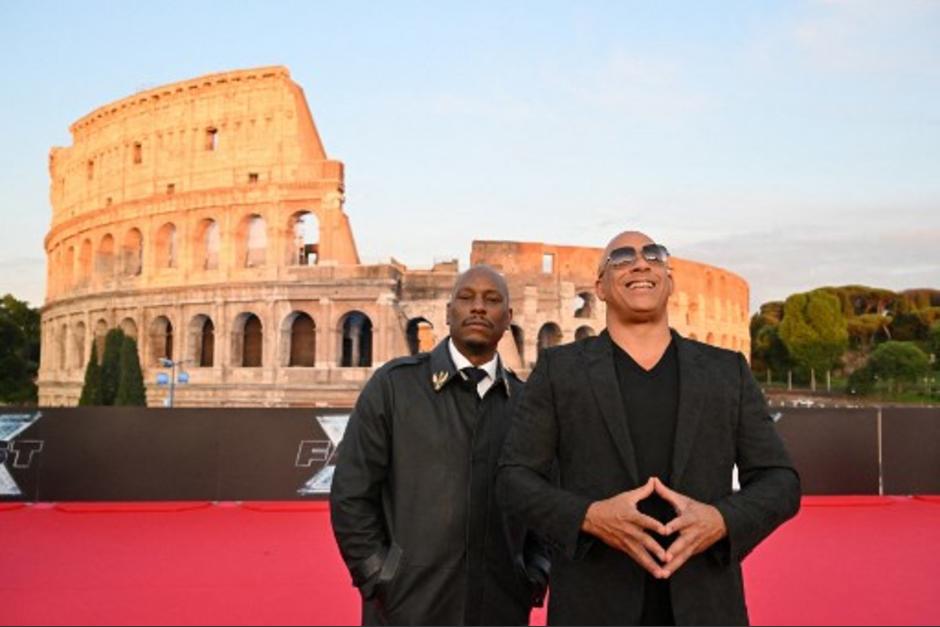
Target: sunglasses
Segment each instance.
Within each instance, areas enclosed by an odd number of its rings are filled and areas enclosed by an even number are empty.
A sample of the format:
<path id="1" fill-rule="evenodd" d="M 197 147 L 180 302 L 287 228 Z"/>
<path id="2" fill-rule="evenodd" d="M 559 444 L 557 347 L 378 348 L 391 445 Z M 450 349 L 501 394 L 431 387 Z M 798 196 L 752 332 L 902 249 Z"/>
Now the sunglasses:
<path id="1" fill-rule="evenodd" d="M 617 269 L 631 266 L 638 260 L 638 252 L 634 246 L 625 246 L 612 250 L 605 260 L 602 266 L 598 276 L 602 276 L 607 267 L 611 267 Z M 669 253 L 665 246 L 658 244 L 653 243 L 642 246 L 639 253 L 648 264 L 659 265 L 665 265 L 669 257 Z"/>

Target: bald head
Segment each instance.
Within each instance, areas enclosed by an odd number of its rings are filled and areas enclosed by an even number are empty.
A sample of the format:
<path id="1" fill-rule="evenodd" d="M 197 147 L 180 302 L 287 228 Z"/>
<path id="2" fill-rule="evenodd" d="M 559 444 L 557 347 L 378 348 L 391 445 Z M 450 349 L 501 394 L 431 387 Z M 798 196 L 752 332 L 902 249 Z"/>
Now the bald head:
<path id="1" fill-rule="evenodd" d="M 480 264 L 472 267 L 458 276 L 451 294 L 451 301 L 453 301 L 455 296 L 462 287 L 466 284 L 474 281 L 479 278 L 483 278 L 491 282 L 494 288 L 499 291 L 508 307 L 509 301 L 509 292 L 508 287 L 504 278 L 500 273 L 490 266 L 484 264 Z"/>
<path id="2" fill-rule="evenodd" d="M 654 243 L 652 239 L 644 233 L 637 231 L 623 231 L 611 239 L 605 248 L 598 262 L 598 276 L 602 272 L 607 259 L 611 252 L 617 248 L 624 246 L 633 246 L 639 251 L 645 244 Z"/>

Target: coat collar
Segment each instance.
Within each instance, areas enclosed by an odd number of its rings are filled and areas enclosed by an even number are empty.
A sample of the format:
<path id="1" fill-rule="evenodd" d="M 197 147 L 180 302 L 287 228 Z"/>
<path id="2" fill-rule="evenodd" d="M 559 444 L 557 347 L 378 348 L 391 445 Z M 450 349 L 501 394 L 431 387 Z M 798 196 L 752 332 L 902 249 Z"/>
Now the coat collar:
<path id="1" fill-rule="evenodd" d="M 613 359 L 613 342 L 606 329 L 593 340 L 585 343 L 582 348 L 592 391 L 623 463 L 633 484 L 639 481 L 635 450 L 627 423 Z M 670 481 L 673 487 L 678 486 L 689 458 L 700 418 L 704 398 L 705 374 L 701 361 L 701 353 L 695 342 L 687 340 L 671 329 L 672 336 L 677 348 L 679 375 L 679 402 Z"/>
<path id="2" fill-rule="evenodd" d="M 451 359 L 448 346 L 449 335 L 436 345 L 430 355 L 430 383 L 435 392 L 441 392 L 452 380 L 461 380 L 461 375 Z M 512 371 L 503 365 L 501 357 L 498 361 L 494 385 L 501 384 L 505 391 L 507 396 L 511 396 L 511 384 L 508 378 Z"/>

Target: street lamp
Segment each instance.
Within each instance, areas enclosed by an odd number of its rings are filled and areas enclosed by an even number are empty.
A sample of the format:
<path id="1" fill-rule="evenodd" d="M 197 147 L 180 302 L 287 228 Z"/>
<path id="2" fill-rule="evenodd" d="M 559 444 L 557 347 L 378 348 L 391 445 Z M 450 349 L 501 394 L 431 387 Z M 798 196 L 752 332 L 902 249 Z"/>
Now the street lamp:
<path id="1" fill-rule="evenodd" d="M 190 360 L 179 360 L 175 361 L 165 357 L 160 358 L 160 363 L 163 367 L 172 369 L 169 379 L 169 395 L 166 401 L 166 406 L 172 408 L 174 404 L 174 396 L 175 384 L 177 379 L 176 374 L 176 366 L 180 365 Z M 179 381 L 181 384 L 188 382 L 188 373 L 180 371 Z M 160 383 L 159 378 L 157 383 Z"/>

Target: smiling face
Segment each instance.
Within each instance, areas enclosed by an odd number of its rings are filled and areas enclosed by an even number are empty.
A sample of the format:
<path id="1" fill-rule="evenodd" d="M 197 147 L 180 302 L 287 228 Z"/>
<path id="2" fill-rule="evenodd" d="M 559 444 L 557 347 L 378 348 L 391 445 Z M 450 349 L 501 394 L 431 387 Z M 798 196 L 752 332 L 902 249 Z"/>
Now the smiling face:
<path id="1" fill-rule="evenodd" d="M 451 336 L 457 349 L 472 361 L 477 357 L 482 358 L 482 364 L 492 357 L 501 338 L 511 322 L 513 312 L 509 306 L 508 288 L 502 277 L 491 268 L 484 266 L 477 266 L 470 269 L 459 277 L 447 308 L 447 317 Z"/>
<path id="2" fill-rule="evenodd" d="M 596 282 L 596 291 L 598 298 L 606 303 L 608 314 L 608 326 L 612 322 L 631 323 L 661 321 L 666 322 L 668 299 L 672 292 L 672 279 L 667 263 L 653 262 L 647 260 L 640 252 L 644 246 L 654 243 L 647 235 L 637 232 L 624 232 L 613 239 L 604 251 L 599 268 L 599 277 Z M 637 252 L 636 259 L 633 263 L 617 264 L 607 262 L 611 252 L 625 246 L 632 246 Z"/>

